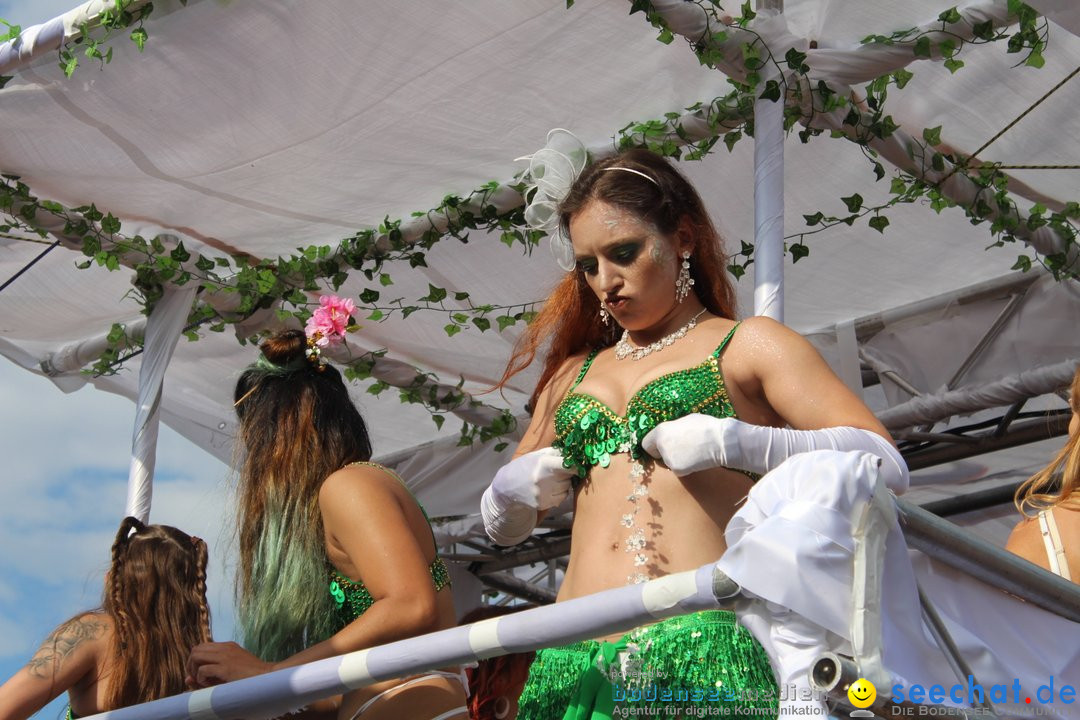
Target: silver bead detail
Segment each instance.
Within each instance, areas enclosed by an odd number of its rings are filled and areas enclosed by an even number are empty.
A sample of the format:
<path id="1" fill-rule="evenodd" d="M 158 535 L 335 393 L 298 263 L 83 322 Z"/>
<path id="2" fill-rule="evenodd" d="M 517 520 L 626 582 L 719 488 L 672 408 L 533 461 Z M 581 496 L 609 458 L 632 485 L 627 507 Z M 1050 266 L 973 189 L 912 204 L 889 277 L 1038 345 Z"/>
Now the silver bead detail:
<path id="1" fill-rule="evenodd" d="M 690 251 L 683 251 L 682 256 L 682 263 L 675 284 L 675 298 L 677 303 L 682 303 L 689 294 L 694 282 L 689 273 L 690 265 L 689 261 L 690 255 Z"/>

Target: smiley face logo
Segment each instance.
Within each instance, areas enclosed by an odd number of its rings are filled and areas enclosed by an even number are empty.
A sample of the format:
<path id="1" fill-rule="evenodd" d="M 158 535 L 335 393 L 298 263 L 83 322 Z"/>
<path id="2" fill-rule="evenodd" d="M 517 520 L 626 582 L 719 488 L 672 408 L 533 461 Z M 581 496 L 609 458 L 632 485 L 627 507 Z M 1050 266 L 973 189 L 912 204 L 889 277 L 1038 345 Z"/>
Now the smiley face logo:
<path id="1" fill-rule="evenodd" d="M 857 708 L 866 708 L 873 704 L 876 698 L 876 688 L 871 682 L 863 678 L 859 678 L 858 680 L 850 685 L 847 693 L 850 703 Z"/>

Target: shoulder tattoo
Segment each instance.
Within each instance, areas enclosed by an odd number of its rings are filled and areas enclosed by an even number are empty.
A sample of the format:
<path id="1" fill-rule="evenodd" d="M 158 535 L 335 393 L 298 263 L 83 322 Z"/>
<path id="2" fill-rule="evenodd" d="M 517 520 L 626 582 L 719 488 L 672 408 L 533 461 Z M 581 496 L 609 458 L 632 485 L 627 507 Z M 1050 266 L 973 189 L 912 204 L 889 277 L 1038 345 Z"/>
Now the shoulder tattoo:
<path id="1" fill-rule="evenodd" d="M 45 640 L 26 666 L 30 674 L 35 677 L 49 678 L 61 667 L 64 662 L 81 644 L 101 638 L 106 632 L 106 622 L 93 615 L 82 615 L 66 622 L 54 630 Z"/>

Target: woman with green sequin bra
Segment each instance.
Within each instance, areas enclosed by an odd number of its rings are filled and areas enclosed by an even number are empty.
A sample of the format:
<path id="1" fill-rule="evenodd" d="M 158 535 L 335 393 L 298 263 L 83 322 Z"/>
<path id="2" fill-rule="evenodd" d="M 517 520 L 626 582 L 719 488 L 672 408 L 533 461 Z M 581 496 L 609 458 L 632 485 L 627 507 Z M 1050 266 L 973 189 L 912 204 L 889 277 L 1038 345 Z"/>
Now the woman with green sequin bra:
<path id="1" fill-rule="evenodd" d="M 455 626 L 456 619 L 446 566 L 438 556 L 428 517 L 397 474 L 369 461 L 372 453 L 366 424 L 350 398 L 339 372 L 321 357 L 313 335 L 287 330 L 263 341 L 260 358 L 241 375 L 234 392 L 239 423 L 238 513 L 239 565 L 237 573 L 238 623 L 243 643 L 207 643 L 193 649 L 188 665 L 191 685 L 203 687 L 331 657 Z M 460 720 L 467 718 L 465 677 L 460 668 L 447 668 L 412 677 L 380 682 L 304 708 L 301 716 L 379 719 Z"/>
<path id="2" fill-rule="evenodd" d="M 211 639 L 210 614 L 206 599 L 207 543 L 168 525 L 147 525 L 129 516 L 121 524 L 112 547 L 110 568 L 105 577 L 102 608 L 75 616 L 55 629 L 23 668 L 0 687 L 0 720 L 26 720 L 65 690 L 69 695 L 68 720 L 148 702 L 185 692 L 185 663 L 192 647 Z"/>
<path id="3" fill-rule="evenodd" d="M 558 228 L 547 228 L 557 255 L 575 261 L 517 345 L 502 382 L 524 369 L 546 348 L 540 379 L 531 400 L 532 420 L 511 462 L 501 469 L 481 500 L 486 531 L 496 544 L 511 545 L 526 538 L 544 514 L 572 493 L 574 506 L 570 559 L 557 598 L 562 601 L 716 562 L 725 551 L 724 528 L 756 479 L 794 453 L 820 448 L 868 450 L 883 458 L 893 485 L 906 484 L 906 470 L 885 429 L 800 335 L 764 316 L 735 321 L 735 302 L 719 237 L 695 189 L 669 162 L 647 150 L 628 150 L 585 167 L 557 206 Z M 724 714 L 776 715 L 778 680 L 760 643 L 725 610 L 675 617 L 623 635 L 539 651 L 520 701 L 519 719 L 611 718 L 612 703 L 669 714 L 696 716 L 701 707 L 725 707 Z"/>

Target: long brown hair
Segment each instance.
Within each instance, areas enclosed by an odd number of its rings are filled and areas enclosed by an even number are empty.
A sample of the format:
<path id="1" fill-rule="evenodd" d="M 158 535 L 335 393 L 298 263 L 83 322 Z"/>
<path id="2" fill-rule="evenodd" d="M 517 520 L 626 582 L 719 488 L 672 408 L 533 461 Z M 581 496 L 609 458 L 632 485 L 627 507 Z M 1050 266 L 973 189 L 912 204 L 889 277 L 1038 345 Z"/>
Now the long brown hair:
<path id="1" fill-rule="evenodd" d="M 107 709 L 117 709 L 185 692 L 186 660 L 194 646 L 211 640 L 210 613 L 206 600 L 207 546 L 204 541 L 168 525 L 145 525 L 134 517 L 127 517 L 121 524 L 112 548 L 112 560 L 104 591 L 103 610 L 113 619 L 115 626 L 111 675 L 108 687 Z"/>
<path id="2" fill-rule="evenodd" d="M 350 398 L 339 372 L 333 366 L 313 364 L 306 359 L 306 337 L 302 331 L 292 330 L 273 335 L 261 344 L 262 357 L 241 375 L 235 389 L 235 406 L 239 421 L 239 571 L 237 575 L 238 619 L 245 647 L 266 661 L 279 661 L 330 635 L 334 630 L 333 600 L 327 589 L 328 567 L 317 495 L 325 478 L 351 462 L 369 460 L 372 452 L 366 424 Z"/>
<path id="3" fill-rule="evenodd" d="M 735 317 L 735 292 L 728 276 L 721 238 L 692 184 L 666 159 L 648 150 L 631 149 L 589 165 L 577 179 L 559 208 L 561 225 L 568 238 L 570 220 L 593 201 L 600 201 L 624 209 L 657 227 L 661 233 L 670 237 L 683 227 L 690 232 L 693 242 L 690 273 L 694 281 L 693 289 L 704 306 L 713 314 L 727 318 Z M 607 329 L 599 319 L 600 301 L 589 288 L 581 272 L 576 270 L 567 273 L 554 289 L 530 326 L 518 341 L 500 383 L 500 387 L 531 363 L 542 346 L 547 345 L 544 367 L 530 403 L 534 407 L 539 393 L 567 358 L 586 348 L 600 348 L 612 346 L 618 337 L 615 328 Z"/>
<path id="4" fill-rule="evenodd" d="M 1022 514 L 1027 515 L 1059 505 L 1080 504 L 1080 432 L 1070 436 L 1064 446 L 1048 465 L 1028 479 L 1018 488 L 1013 502 Z M 1070 408 L 1074 414 L 1080 412 L 1080 367 L 1078 367 L 1071 384 L 1070 393 Z M 1056 494 L 1053 490 L 1058 472 L 1061 476 L 1061 482 Z"/>

